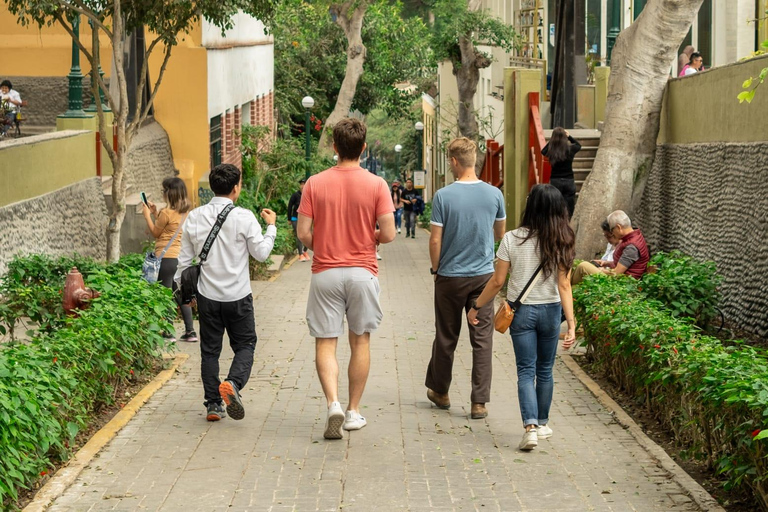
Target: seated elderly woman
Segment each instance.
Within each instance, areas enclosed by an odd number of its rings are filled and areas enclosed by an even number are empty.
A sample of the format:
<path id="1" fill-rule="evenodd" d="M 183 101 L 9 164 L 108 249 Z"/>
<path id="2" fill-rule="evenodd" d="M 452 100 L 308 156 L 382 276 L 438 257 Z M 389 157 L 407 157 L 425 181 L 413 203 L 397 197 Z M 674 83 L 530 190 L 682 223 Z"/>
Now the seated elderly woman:
<path id="1" fill-rule="evenodd" d="M 572 274 L 572 285 L 579 284 L 585 276 L 602 272 L 613 275 L 620 275 L 624 274 L 639 279 L 646 273 L 650 255 L 646 242 L 642 233 L 639 229 L 633 229 L 631 220 L 624 211 L 618 210 L 611 213 L 607 219 L 608 231 L 618 242 L 613 253 L 612 261 L 599 264 L 591 262 L 583 262 L 579 264 Z"/>

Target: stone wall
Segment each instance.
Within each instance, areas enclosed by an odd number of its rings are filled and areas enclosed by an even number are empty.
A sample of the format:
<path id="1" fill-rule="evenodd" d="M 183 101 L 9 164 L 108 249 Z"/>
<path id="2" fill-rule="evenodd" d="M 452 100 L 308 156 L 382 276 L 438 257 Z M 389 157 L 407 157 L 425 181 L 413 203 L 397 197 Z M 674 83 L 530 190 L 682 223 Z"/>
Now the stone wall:
<path id="1" fill-rule="evenodd" d="M 727 317 L 740 327 L 763 336 L 768 335 L 768 182 L 765 178 L 765 171 L 768 167 L 768 142 L 743 144 L 723 143 L 659 145 L 637 220 L 653 251 L 679 249 L 697 258 L 715 261 L 719 272 L 724 278 L 721 290 L 723 294 L 722 308 Z"/>
<path id="2" fill-rule="evenodd" d="M 7 77 L 12 83 L 15 90 L 19 92 L 22 99 L 30 104 L 22 111 L 27 125 L 55 129 L 57 116 L 64 113 L 67 109 L 68 97 L 68 81 L 66 77 L 48 76 L 50 77 Z"/>
<path id="3" fill-rule="evenodd" d="M 158 202 L 162 200 L 162 182 L 165 178 L 174 176 L 174 166 L 171 147 L 167 134 L 157 122 L 151 122 L 142 126 L 134 138 L 128 156 L 126 175 L 129 195 L 145 191 L 153 201 Z"/>
<path id="4" fill-rule="evenodd" d="M 0 208 L 0 273 L 4 272 L 8 261 L 16 254 L 45 253 L 55 256 L 70 255 L 76 252 L 82 255 L 102 259 L 106 258 L 106 243 L 105 234 L 107 214 L 100 178 L 90 178 L 47 194 Z"/>

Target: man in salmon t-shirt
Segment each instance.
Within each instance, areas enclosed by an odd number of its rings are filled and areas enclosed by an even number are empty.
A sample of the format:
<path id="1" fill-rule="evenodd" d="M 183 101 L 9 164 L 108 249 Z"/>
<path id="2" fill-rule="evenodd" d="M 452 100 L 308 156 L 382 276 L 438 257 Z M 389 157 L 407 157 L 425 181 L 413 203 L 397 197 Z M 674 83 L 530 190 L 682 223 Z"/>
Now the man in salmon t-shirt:
<path id="1" fill-rule="evenodd" d="M 359 406 L 368 376 L 370 364 L 369 334 L 378 328 L 383 316 L 379 301 L 378 267 L 376 253 L 378 244 L 391 242 L 395 238 L 394 207 L 389 188 L 383 179 L 370 173 L 359 165 L 359 158 L 365 148 L 366 127 L 360 120 L 345 118 L 333 127 L 333 147 L 339 158 L 338 165 L 311 177 L 305 185 L 298 213 L 298 237 L 305 246 L 313 251 L 312 277 L 306 315 L 310 334 L 316 338 L 316 367 L 328 405 L 328 414 L 324 435 L 325 439 L 342 439 L 344 430 L 359 430 L 367 424 L 359 412 Z M 338 396 L 338 380 L 339 368 L 336 356 L 337 341 L 344 331 L 343 319 L 346 312 L 351 352 L 349 367 L 349 403 L 346 413 L 342 410 Z"/>

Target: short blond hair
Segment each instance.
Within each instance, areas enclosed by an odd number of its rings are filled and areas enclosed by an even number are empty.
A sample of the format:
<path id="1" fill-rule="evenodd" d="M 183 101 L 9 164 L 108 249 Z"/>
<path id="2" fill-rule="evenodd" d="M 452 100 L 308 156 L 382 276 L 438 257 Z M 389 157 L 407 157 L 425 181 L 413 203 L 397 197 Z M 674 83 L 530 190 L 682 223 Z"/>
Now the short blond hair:
<path id="1" fill-rule="evenodd" d="M 477 154 L 477 143 L 466 137 L 459 137 L 450 142 L 447 147 L 447 155 L 449 159 L 456 158 L 459 165 L 463 168 L 467 168 L 474 167 L 475 165 Z"/>

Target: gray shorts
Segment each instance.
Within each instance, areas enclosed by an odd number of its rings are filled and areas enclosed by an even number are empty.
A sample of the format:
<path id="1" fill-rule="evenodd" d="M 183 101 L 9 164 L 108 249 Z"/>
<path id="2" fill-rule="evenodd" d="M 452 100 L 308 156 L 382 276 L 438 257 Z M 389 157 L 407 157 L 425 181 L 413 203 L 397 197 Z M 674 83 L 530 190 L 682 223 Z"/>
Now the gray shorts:
<path id="1" fill-rule="evenodd" d="M 331 269 L 312 275 L 306 317 L 311 336 L 318 338 L 339 338 L 344 332 L 344 318 L 345 312 L 350 331 L 356 334 L 370 333 L 378 328 L 383 317 L 379 301 L 380 288 L 378 278 L 366 269 L 355 267 L 344 267 Z"/>

